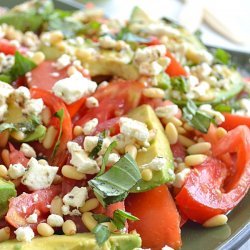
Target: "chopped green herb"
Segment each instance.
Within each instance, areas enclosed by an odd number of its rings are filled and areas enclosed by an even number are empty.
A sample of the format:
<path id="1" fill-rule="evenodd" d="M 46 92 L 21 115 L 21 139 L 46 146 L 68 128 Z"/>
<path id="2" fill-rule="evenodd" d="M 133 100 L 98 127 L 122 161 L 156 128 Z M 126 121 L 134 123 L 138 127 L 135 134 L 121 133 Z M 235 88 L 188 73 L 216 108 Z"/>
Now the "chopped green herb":
<path id="1" fill-rule="evenodd" d="M 103 214 L 93 214 L 94 219 L 99 223 L 108 222 L 112 221 L 111 220 L 111 218 Z"/>
<path id="2" fill-rule="evenodd" d="M 102 148 L 103 143 L 103 139 L 104 139 L 102 134 L 100 134 L 98 138 L 98 140 L 97 144 L 90 153 L 89 156 L 89 158 L 94 159 L 98 154 L 101 150 Z"/>
<path id="3" fill-rule="evenodd" d="M 99 33 L 101 27 L 101 23 L 97 21 L 92 21 L 84 25 L 82 29 L 81 28 L 81 33 L 89 35 L 94 35 Z"/>
<path id="4" fill-rule="evenodd" d="M 213 122 L 213 121 L 212 117 L 211 117 L 206 114 L 205 114 L 198 110 L 198 109 L 194 102 L 190 100 L 189 99 L 186 105 L 183 109 L 183 118 L 192 126 L 196 129 L 203 133 L 207 133 L 211 122 Z"/>
<path id="5" fill-rule="evenodd" d="M 218 48 L 220 49 L 216 49 L 214 53 L 215 61 L 215 63 L 225 64 L 226 65 L 230 65 L 231 63 L 231 55 L 227 52 L 225 50 Z"/>
<path id="6" fill-rule="evenodd" d="M 122 201 L 126 198 L 129 192 L 136 184 L 141 178 L 141 175 L 138 167 L 136 163 L 130 155 L 126 154 L 105 173 L 92 179 L 87 183 L 92 187 L 95 194 L 97 198 L 103 206 L 106 206 L 117 202 Z"/>
<path id="7" fill-rule="evenodd" d="M 141 37 L 131 32 L 130 31 L 128 27 L 123 27 L 125 28 L 122 28 L 120 32 L 117 34 L 116 39 L 118 40 L 122 40 L 127 42 L 140 43 L 146 43 L 150 42 L 150 38 L 147 38 Z"/>
<path id="8" fill-rule="evenodd" d="M 112 223 L 113 221 L 113 223 L 119 230 L 124 228 L 125 226 L 126 220 L 130 220 L 135 221 L 139 220 L 138 218 L 134 216 L 131 213 L 118 209 L 114 212 Z"/>
<path id="9" fill-rule="evenodd" d="M 59 128 L 59 132 L 56 143 L 55 144 L 52 155 L 52 157 L 53 159 L 56 154 L 58 149 L 58 148 L 60 144 L 60 142 L 62 135 L 62 128 L 64 116 L 64 111 L 65 110 L 61 109 L 60 110 L 56 112 L 54 116 L 58 118 L 60 122 Z"/>
<path id="10" fill-rule="evenodd" d="M 157 85 L 156 86 L 164 90 L 168 89 L 171 83 L 171 81 L 169 75 L 164 72 L 159 74 L 158 74 L 155 79 L 157 83 Z"/>
<path id="11" fill-rule="evenodd" d="M 228 105 L 224 104 L 219 104 L 217 105 L 213 108 L 217 111 L 222 112 L 227 112 L 231 113 L 232 111 L 232 107 Z"/>
<path id="12" fill-rule="evenodd" d="M 95 236 L 97 244 L 100 246 L 104 244 L 108 239 L 110 237 L 111 233 L 108 228 L 107 226 L 100 224 L 98 224 L 92 231 L 92 232 Z"/>
<path id="13" fill-rule="evenodd" d="M 187 93 L 188 91 L 188 82 L 186 78 L 182 76 L 177 76 L 179 77 L 172 77 L 171 80 L 171 85 L 173 90 L 176 90 L 182 93 Z"/>

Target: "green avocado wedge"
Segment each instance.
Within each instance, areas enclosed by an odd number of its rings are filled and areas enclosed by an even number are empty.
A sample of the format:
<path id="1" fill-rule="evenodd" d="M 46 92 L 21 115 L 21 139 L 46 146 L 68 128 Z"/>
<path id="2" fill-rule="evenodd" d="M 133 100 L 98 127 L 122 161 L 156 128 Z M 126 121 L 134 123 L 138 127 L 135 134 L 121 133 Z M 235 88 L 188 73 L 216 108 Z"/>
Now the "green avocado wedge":
<path id="1" fill-rule="evenodd" d="M 61 235 L 54 235 L 46 238 L 42 237 L 38 237 L 34 238 L 31 242 L 19 242 L 16 240 L 12 240 L 0 243 L 0 249 L 3 250 L 45 250 L 43 249 L 50 250 L 63 250 L 61 249 L 68 250 L 130 250 L 141 247 L 141 239 L 138 234 L 115 234 L 111 235 L 109 239 L 101 246 L 99 247 L 96 242 L 94 235 L 90 233 L 82 233 L 71 236 Z"/>
<path id="2" fill-rule="evenodd" d="M 158 186 L 169 182 L 173 180 L 174 176 L 174 172 L 173 171 L 174 167 L 173 162 L 173 158 L 169 143 L 164 133 L 164 129 L 151 106 L 147 105 L 143 105 L 133 110 L 133 111 L 128 114 L 128 117 L 145 123 L 147 124 L 148 129 L 155 129 L 156 133 L 155 137 L 151 143 L 150 147 L 148 148 L 146 152 L 142 151 L 137 153 L 136 161 L 139 167 L 144 164 L 150 163 L 155 157 L 163 157 L 167 160 L 166 165 L 162 169 L 157 171 L 153 169 L 153 176 L 150 181 L 146 181 L 142 180 L 133 188 L 132 192 L 141 192 L 152 189 Z"/>
<path id="3" fill-rule="evenodd" d="M 15 197 L 16 195 L 16 190 L 14 184 L 12 182 L 4 180 L 5 179 L 0 178 L 0 218 L 7 212 L 8 206 L 8 202 L 11 197 Z"/>

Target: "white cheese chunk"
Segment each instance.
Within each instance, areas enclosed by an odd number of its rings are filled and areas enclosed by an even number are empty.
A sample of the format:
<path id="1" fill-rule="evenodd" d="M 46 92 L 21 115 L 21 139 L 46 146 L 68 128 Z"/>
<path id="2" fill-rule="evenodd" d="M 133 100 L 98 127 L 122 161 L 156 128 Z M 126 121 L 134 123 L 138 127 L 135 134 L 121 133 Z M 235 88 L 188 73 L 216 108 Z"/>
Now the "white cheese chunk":
<path id="1" fill-rule="evenodd" d="M 96 146 L 98 142 L 98 136 L 86 136 L 84 140 L 83 146 L 85 151 L 87 152 L 91 152 Z"/>
<path id="2" fill-rule="evenodd" d="M 20 151 L 24 153 L 25 156 L 29 158 L 33 157 L 36 158 L 36 153 L 34 149 L 28 144 L 26 143 L 22 143 L 20 149 Z"/>
<path id="3" fill-rule="evenodd" d="M 75 207 L 82 207 L 85 203 L 85 202 L 88 197 L 88 192 L 86 187 L 80 187 L 80 188 L 75 186 L 72 190 L 63 197 L 63 201 L 65 205 Z"/>
<path id="4" fill-rule="evenodd" d="M 8 174 L 11 179 L 17 179 L 23 176 L 25 172 L 26 168 L 20 163 L 15 163 L 17 164 L 10 164 L 8 171 Z"/>
<path id="5" fill-rule="evenodd" d="M 176 115 L 178 112 L 178 106 L 174 104 L 170 105 L 164 106 L 159 107 L 158 106 L 155 110 L 156 115 L 160 118 L 167 118 L 167 119 L 172 117 Z"/>
<path id="6" fill-rule="evenodd" d="M 35 236 L 33 231 L 31 227 L 27 226 L 25 227 L 20 227 L 16 230 L 14 232 L 16 235 L 16 239 L 19 241 L 27 242 L 31 242 L 31 241 L 34 237 Z"/>
<path id="7" fill-rule="evenodd" d="M 30 99 L 26 101 L 25 102 L 23 112 L 25 114 L 38 116 L 42 111 L 44 106 L 43 100 L 40 98 L 38 99 Z"/>
<path id="8" fill-rule="evenodd" d="M 98 107 L 99 106 L 99 102 L 98 101 L 95 97 L 91 96 L 93 97 L 88 97 L 86 100 L 86 107 L 91 108 Z"/>
<path id="9" fill-rule="evenodd" d="M 32 224 L 37 223 L 38 217 L 39 216 L 35 213 L 31 214 L 31 215 L 27 217 L 26 222 Z"/>
<path id="10" fill-rule="evenodd" d="M 56 82 L 52 89 L 53 93 L 64 101 L 65 103 L 70 104 L 80 99 L 85 96 L 89 95 L 95 92 L 97 85 L 96 83 L 84 77 L 83 76 L 80 72 L 77 71 L 69 77 L 67 78 L 62 79 Z"/>
<path id="11" fill-rule="evenodd" d="M 70 65 L 71 61 L 71 59 L 69 55 L 65 54 L 62 55 L 58 58 L 56 63 L 55 65 L 58 70 L 60 70 L 64 68 L 69 65 Z"/>
<path id="12" fill-rule="evenodd" d="M 189 168 L 186 168 L 184 169 L 180 172 L 175 175 L 175 179 L 173 185 L 174 187 L 181 188 L 184 184 L 186 180 L 187 177 L 191 171 Z"/>
<path id="13" fill-rule="evenodd" d="M 64 221 L 62 217 L 62 216 L 55 214 L 50 214 L 47 219 L 47 223 L 52 227 L 61 227 L 63 225 Z"/>
<path id="14" fill-rule="evenodd" d="M 118 160 L 119 162 L 120 157 L 119 154 L 115 153 L 111 153 L 108 158 L 108 160 L 107 165 L 110 166 L 114 165 Z"/>
<path id="15" fill-rule="evenodd" d="M 28 169 L 25 173 L 21 180 L 22 184 L 26 185 L 30 190 L 38 190 L 50 187 L 55 177 L 58 170 L 58 167 L 51 166 L 47 165 L 43 165 L 39 163 L 36 159 L 32 157 L 29 161 L 28 164 Z"/>
<path id="16" fill-rule="evenodd" d="M 167 161 L 164 157 L 155 157 L 152 161 L 148 163 L 141 166 L 140 165 L 140 169 L 145 169 L 147 168 L 152 170 L 159 171 L 166 167 Z"/>
<path id="17" fill-rule="evenodd" d="M 99 119 L 96 118 L 92 119 L 84 124 L 83 129 L 83 131 L 85 135 L 89 135 L 93 133 L 95 130 L 98 124 L 98 120 Z"/>
<path id="18" fill-rule="evenodd" d="M 100 168 L 98 166 L 96 161 L 88 157 L 87 153 L 76 143 L 74 142 L 68 142 L 67 145 L 67 147 L 71 155 L 71 158 L 70 162 L 72 165 L 76 167 L 77 171 L 78 171 L 85 174 L 94 174 L 99 172 L 100 170 Z"/>

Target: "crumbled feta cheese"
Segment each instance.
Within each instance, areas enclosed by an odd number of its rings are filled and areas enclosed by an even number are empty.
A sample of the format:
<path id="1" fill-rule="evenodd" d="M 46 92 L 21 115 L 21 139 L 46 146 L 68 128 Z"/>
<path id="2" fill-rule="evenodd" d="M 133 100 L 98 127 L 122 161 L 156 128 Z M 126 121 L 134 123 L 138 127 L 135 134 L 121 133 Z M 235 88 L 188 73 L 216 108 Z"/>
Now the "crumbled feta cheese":
<path id="1" fill-rule="evenodd" d="M 98 173 L 100 169 L 97 164 L 96 161 L 88 157 L 87 153 L 76 143 L 71 141 L 67 143 L 67 147 L 71 155 L 71 158 L 70 163 L 77 168 L 77 172 L 78 171 L 85 174 L 93 174 Z"/>
<path id="2" fill-rule="evenodd" d="M 32 214 L 26 218 L 26 222 L 32 224 L 37 223 L 38 217 L 39 216 L 35 213 Z"/>
<path id="3" fill-rule="evenodd" d="M 26 185 L 30 190 L 38 190 L 50 187 L 55 177 L 58 170 L 58 167 L 51 166 L 47 165 L 41 165 L 36 159 L 32 157 L 29 161 L 28 164 L 28 169 L 25 173 L 21 180 L 22 184 Z"/>
<path id="4" fill-rule="evenodd" d="M 29 89 L 26 87 L 20 86 L 19 88 L 15 89 L 14 94 L 13 92 L 15 100 L 15 101 L 19 103 L 24 102 L 26 100 L 30 99 L 31 97 Z"/>
<path id="5" fill-rule="evenodd" d="M 44 104 L 43 105 L 43 101 L 40 97 L 39 99 L 31 99 L 26 101 L 24 107 L 23 112 L 24 114 L 33 115 L 37 116 L 42 112 Z"/>
<path id="6" fill-rule="evenodd" d="M 215 121 L 218 125 L 225 121 L 225 118 L 222 113 L 219 112 L 212 109 L 212 106 L 209 104 L 204 104 L 199 107 L 199 110 L 211 116 L 215 119 Z"/>
<path id="7" fill-rule="evenodd" d="M 167 119 L 172 117 L 176 115 L 178 112 L 178 106 L 174 104 L 172 104 L 170 105 L 165 106 L 157 107 L 155 110 L 156 115 L 160 118 L 167 118 Z"/>
<path id="8" fill-rule="evenodd" d="M 89 135 L 93 133 L 95 130 L 98 124 L 98 120 L 99 119 L 96 118 L 92 119 L 85 123 L 83 127 L 83 131 L 85 135 Z"/>
<path id="9" fill-rule="evenodd" d="M 86 107 L 91 108 L 98 107 L 99 105 L 99 101 L 94 97 L 88 97 L 86 100 Z"/>
<path id="10" fill-rule="evenodd" d="M 81 216 L 81 213 L 78 209 L 74 209 L 68 213 L 70 214 L 68 215 L 73 216 Z"/>
<path id="11" fill-rule="evenodd" d="M 146 27 L 143 31 L 144 32 L 151 35 L 160 36 L 165 36 L 163 35 L 170 36 L 178 36 L 180 35 L 180 31 L 177 29 L 162 23 L 152 23 L 147 26 Z"/>
<path id="12" fill-rule="evenodd" d="M 58 58 L 56 63 L 55 66 L 58 70 L 60 70 L 64 68 L 69 65 L 70 65 L 71 61 L 71 59 L 69 55 L 65 54 L 62 55 Z"/>
<path id="13" fill-rule="evenodd" d="M 61 209 L 63 215 L 67 215 L 70 214 L 70 207 L 67 205 L 63 205 Z"/>
<path id="14" fill-rule="evenodd" d="M 31 241 L 34 237 L 35 236 L 33 231 L 31 227 L 27 226 L 25 227 L 20 227 L 16 230 L 13 232 L 16 234 L 16 238 L 18 241 L 31 242 Z"/>
<path id="15" fill-rule="evenodd" d="M 180 172 L 175 175 L 175 179 L 173 183 L 173 186 L 179 188 L 181 188 L 184 184 L 186 180 L 187 177 L 191 171 L 189 168 L 186 168 L 184 169 Z"/>
<path id="16" fill-rule="evenodd" d="M 24 174 L 26 169 L 21 163 L 17 163 L 15 164 L 10 164 L 8 171 L 8 175 L 9 175 L 11 179 L 16 179 L 22 177 Z"/>
<path id="17" fill-rule="evenodd" d="M 119 154 L 115 153 L 111 153 L 108 158 L 108 160 L 107 165 L 110 166 L 114 165 L 118 160 L 119 162 L 120 157 Z"/>
<path id="18" fill-rule="evenodd" d="M 83 146 L 85 151 L 87 152 L 91 152 L 97 144 L 98 142 L 98 136 L 86 136 L 84 140 Z"/>
<path id="19" fill-rule="evenodd" d="M 88 197 L 88 192 L 86 187 L 80 187 L 80 188 L 75 186 L 72 190 L 63 197 L 63 201 L 65 205 L 71 206 L 74 207 L 82 207 L 85 203 L 85 201 Z"/>
<path id="20" fill-rule="evenodd" d="M 236 114 L 246 116 L 250 116 L 250 100 L 245 98 L 242 98 L 239 102 L 241 109 L 236 111 L 237 112 L 233 112 Z"/>
<path id="21" fill-rule="evenodd" d="M 61 227 L 63 225 L 64 221 L 62 217 L 62 216 L 55 214 L 50 214 L 47 219 L 47 223 L 52 227 Z"/>
<path id="22" fill-rule="evenodd" d="M 174 249 L 166 245 L 161 249 L 164 250 L 174 250 Z"/>
<path id="23" fill-rule="evenodd" d="M 103 36 L 99 38 L 99 44 L 101 48 L 108 49 L 112 49 L 116 47 L 117 41 L 115 40 L 110 36 L 106 35 L 107 36 Z"/>
<path id="24" fill-rule="evenodd" d="M 0 81 L 0 121 L 2 121 L 4 117 L 7 112 L 8 108 L 8 104 L 7 106 L 6 101 L 10 95 L 14 92 L 14 88 L 8 84 L 4 82 Z"/>
<path id="25" fill-rule="evenodd" d="M 163 70 L 163 68 L 158 62 L 154 61 L 155 62 L 147 63 L 149 62 L 144 62 L 140 64 L 139 69 L 140 74 L 148 76 L 155 76 L 162 72 Z"/>
<path id="26" fill-rule="evenodd" d="M 11 68 L 14 64 L 14 56 L 12 55 L 5 55 L 4 53 L 0 53 L 0 74 L 3 73 L 4 73 L 11 69 Z"/>
<path id="27" fill-rule="evenodd" d="M 21 152 L 24 153 L 25 156 L 29 158 L 33 157 L 36 158 L 36 153 L 34 149 L 28 144 L 26 143 L 22 143 L 20 149 Z"/>
<path id="28" fill-rule="evenodd" d="M 148 168 L 152 170 L 160 171 L 161 170 L 166 166 L 167 162 L 167 160 L 163 157 L 155 157 L 152 161 L 148 163 L 141 166 L 140 165 L 140 169 L 143 169 Z"/>
<path id="29" fill-rule="evenodd" d="M 65 101 L 65 103 L 70 104 L 82 98 L 83 97 L 94 93 L 96 89 L 97 85 L 96 83 L 84 77 L 83 76 L 80 72 L 76 71 L 76 72 L 69 77 L 70 78 L 65 78 L 60 80 L 56 82 L 52 89 L 53 93 L 57 96 Z"/>
<path id="30" fill-rule="evenodd" d="M 206 96 L 207 92 L 210 88 L 210 85 L 205 81 L 201 81 L 198 85 L 191 90 L 194 94 L 195 92 L 195 96 L 198 97 L 202 97 Z"/>
<path id="31" fill-rule="evenodd" d="M 146 124 L 139 121 L 124 117 L 121 117 L 119 122 L 120 124 L 120 129 L 121 133 L 129 137 L 134 138 L 139 141 L 142 142 L 147 142 L 149 138 L 149 131 Z"/>

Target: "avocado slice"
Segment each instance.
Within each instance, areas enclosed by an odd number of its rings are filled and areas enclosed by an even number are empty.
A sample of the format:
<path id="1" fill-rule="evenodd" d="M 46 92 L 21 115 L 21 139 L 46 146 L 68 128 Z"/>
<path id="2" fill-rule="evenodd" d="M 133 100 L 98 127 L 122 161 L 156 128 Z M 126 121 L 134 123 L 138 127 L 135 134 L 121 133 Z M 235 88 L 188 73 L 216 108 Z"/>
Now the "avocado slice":
<path id="1" fill-rule="evenodd" d="M 129 23 L 133 23 L 148 24 L 152 23 L 152 20 L 147 13 L 143 11 L 140 7 L 136 6 L 135 5 L 134 9 L 133 9 L 129 19 Z"/>
<path id="2" fill-rule="evenodd" d="M 16 240 L 12 240 L 0 243 L 0 249 L 3 250 L 44 250 L 46 247 L 46 250 L 62 250 L 60 249 L 69 250 L 130 250 L 141 247 L 141 239 L 138 234 L 115 234 L 111 235 L 109 239 L 100 247 L 97 244 L 94 235 L 90 233 L 82 233 L 71 236 L 61 235 L 54 235 L 46 238 L 42 237 L 37 237 L 33 239 L 31 243 L 19 242 Z"/>
<path id="3" fill-rule="evenodd" d="M 171 181 L 172 181 L 174 177 L 173 170 L 174 169 L 172 152 L 168 141 L 165 135 L 163 126 L 157 117 L 153 109 L 148 105 L 142 105 L 129 113 L 128 117 L 142 122 L 147 124 L 149 130 L 154 129 L 156 130 L 156 135 L 150 146 L 145 153 L 142 151 L 137 153 L 136 161 L 139 167 L 144 164 L 150 163 L 155 157 L 164 157 L 167 161 L 166 166 L 159 171 L 153 170 L 153 176 L 150 181 L 146 181 L 142 180 L 133 188 L 132 192 L 143 192 L 147 190 L 153 189 L 155 187 Z"/>
<path id="4" fill-rule="evenodd" d="M 218 91 L 219 90 L 212 89 L 206 94 L 210 94 L 211 93 L 215 95 L 213 99 L 206 101 L 192 100 L 196 103 L 194 104 L 200 105 L 208 103 L 213 105 L 218 104 L 223 101 L 230 99 L 240 93 L 244 87 L 245 84 L 244 83 L 241 76 L 240 75 L 237 71 L 234 71 L 231 77 L 231 85 L 229 90 L 222 89 Z M 173 102 L 179 105 L 183 106 L 186 104 L 187 100 L 186 101 L 183 97 L 181 100 L 173 99 L 171 99 Z"/>
<path id="5" fill-rule="evenodd" d="M 3 178 L 0 178 L 0 218 L 7 212 L 8 206 L 8 202 L 11 197 L 15 197 L 17 193 L 16 192 L 15 186 L 12 182 L 4 180 Z"/>
<path id="6" fill-rule="evenodd" d="M 5 14 L 0 16 L 0 24 L 5 23 L 14 26 L 15 28 L 24 32 L 27 31 L 37 31 L 42 26 L 46 16 L 51 13 L 53 12 L 54 8 L 53 2 L 50 0 L 43 0 L 41 1 L 30 1 L 23 4 L 19 5 L 16 6 Z"/>

